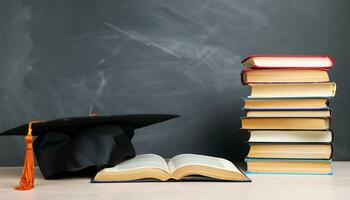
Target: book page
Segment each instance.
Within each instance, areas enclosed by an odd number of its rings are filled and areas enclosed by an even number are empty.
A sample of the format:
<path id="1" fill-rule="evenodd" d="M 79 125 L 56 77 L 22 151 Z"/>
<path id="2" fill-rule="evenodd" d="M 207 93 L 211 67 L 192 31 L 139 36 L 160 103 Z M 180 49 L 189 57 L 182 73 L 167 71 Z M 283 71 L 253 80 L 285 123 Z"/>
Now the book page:
<path id="1" fill-rule="evenodd" d="M 184 166 L 189 165 L 199 165 L 211 167 L 220 169 L 225 170 L 241 173 L 233 163 L 225 159 L 216 157 L 202 155 L 194 154 L 181 154 L 176 156 L 169 160 L 168 165 L 170 172 L 171 173 L 172 173 L 177 169 Z"/>
<path id="2" fill-rule="evenodd" d="M 168 173 L 169 173 L 168 165 L 167 164 L 165 160 L 165 159 L 158 155 L 154 154 L 143 154 L 139 155 L 136 155 L 136 157 L 122 162 L 115 166 L 116 167 L 106 168 L 103 170 L 108 171 L 115 171 L 132 170 L 146 168 L 154 168 L 162 170 Z"/>

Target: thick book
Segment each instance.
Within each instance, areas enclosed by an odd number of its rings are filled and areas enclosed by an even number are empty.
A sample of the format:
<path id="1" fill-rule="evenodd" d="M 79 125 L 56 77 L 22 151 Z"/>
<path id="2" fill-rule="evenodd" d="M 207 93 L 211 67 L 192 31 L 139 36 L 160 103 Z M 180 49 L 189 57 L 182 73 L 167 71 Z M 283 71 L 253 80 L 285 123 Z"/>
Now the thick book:
<path id="1" fill-rule="evenodd" d="M 231 162 L 225 159 L 216 157 L 193 154 L 181 154 L 174 157 L 167 161 L 159 155 L 151 154 L 142 154 L 118 164 L 114 167 L 106 168 L 97 173 L 92 182 L 98 183 L 99 182 L 117 182 L 140 181 L 209 181 L 226 181 L 249 182 L 250 180 L 244 173 Z"/>
<path id="2" fill-rule="evenodd" d="M 331 166 L 331 160 L 310 160 L 302 159 L 298 160 L 294 159 L 275 159 L 263 158 L 259 159 L 253 158 L 246 158 L 245 160 L 247 164 L 247 169 L 246 174 L 279 174 L 312 175 L 331 175 L 333 174 Z"/>
<path id="3" fill-rule="evenodd" d="M 284 84 L 249 84 L 251 90 L 251 94 L 247 97 L 260 98 L 267 98 L 290 97 L 331 97 L 335 96 L 336 90 L 336 84 L 333 82 L 329 83 L 306 83 Z"/>
<path id="4" fill-rule="evenodd" d="M 283 69 L 262 69 L 256 70 L 248 69 L 244 69 L 241 73 L 241 80 L 243 85 L 251 83 L 309 83 L 326 82 L 330 82 L 329 77 L 327 71 L 321 70 L 309 70 L 287 69 L 289 70 Z"/>
<path id="5" fill-rule="evenodd" d="M 328 144 L 332 143 L 333 139 L 333 134 L 331 130 L 275 130 L 250 130 L 249 133 L 250 136 L 248 142 L 251 143 L 276 143 L 283 144 L 283 143 L 290 144 L 294 144 L 292 143 L 299 144 L 297 143 L 304 144 Z"/>
<path id="6" fill-rule="evenodd" d="M 258 69 L 273 69 L 278 68 L 287 69 L 285 68 L 294 69 L 314 69 L 327 70 L 333 67 L 334 61 L 332 57 L 324 55 L 309 55 L 311 56 L 305 55 L 251 55 L 243 60 L 242 62 L 245 68 Z"/>
<path id="7" fill-rule="evenodd" d="M 244 103 L 243 110 L 329 110 L 328 106 L 329 104 L 329 98 L 325 97 L 312 97 L 306 98 L 300 97 L 296 97 L 292 98 L 289 97 L 285 98 L 243 98 Z"/>
<path id="8" fill-rule="evenodd" d="M 250 148 L 249 152 L 247 156 L 249 158 L 275 158 L 296 159 L 330 159 L 332 156 L 332 144 L 262 144 L 250 143 Z"/>
<path id="9" fill-rule="evenodd" d="M 241 119 L 242 129 L 268 130 L 273 129 L 298 130 L 327 130 L 330 128 L 330 124 L 331 118 L 325 117 L 242 117 Z"/>

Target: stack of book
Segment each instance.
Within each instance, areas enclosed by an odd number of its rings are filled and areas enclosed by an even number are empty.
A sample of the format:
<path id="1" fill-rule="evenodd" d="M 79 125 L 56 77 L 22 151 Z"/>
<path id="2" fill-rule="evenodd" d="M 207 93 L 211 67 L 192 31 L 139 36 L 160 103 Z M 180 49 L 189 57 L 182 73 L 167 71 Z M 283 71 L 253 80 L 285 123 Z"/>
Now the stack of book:
<path id="1" fill-rule="evenodd" d="M 241 74 L 242 84 L 250 86 L 251 90 L 251 95 L 244 99 L 244 106 L 243 108 L 246 112 L 246 116 L 241 118 L 242 125 L 242 129 L 247 129 L 250 134 L 249 144 L 250 150 L 246 159 L 248 173 L 285 173 L 308 174 L 332 174 L 331 166 L 332 144 L 333 133 L 330 129 L 332 112 L 328 105 L 329 99 L 335 95 L 336 85 L 329 80 L 328 71 L 333 65 L 333 60 L 328 56 L 266 55 L 255 55 L 249 57 L 242 61 L 244 68 Z"/>

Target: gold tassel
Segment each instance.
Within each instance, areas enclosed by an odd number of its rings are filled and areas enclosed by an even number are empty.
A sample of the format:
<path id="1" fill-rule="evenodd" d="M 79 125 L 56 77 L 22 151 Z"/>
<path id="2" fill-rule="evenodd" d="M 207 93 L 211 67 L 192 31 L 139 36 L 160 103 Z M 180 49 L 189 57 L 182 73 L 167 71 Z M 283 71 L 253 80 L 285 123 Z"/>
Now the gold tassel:
<path id="1" fill-rule="evenodd" d="M 40 121 L 33 121 L 28 124 L 28 131 L 26 137 L 25 135 L 26 149 L 25 158 L 22 173 L 19 184 L 15 189 L 18 190 L 29 190 L 34 188 L 34 164 L 33 145 L 32 128 L 32 124 L 38 122 L 42 122 Z"/>

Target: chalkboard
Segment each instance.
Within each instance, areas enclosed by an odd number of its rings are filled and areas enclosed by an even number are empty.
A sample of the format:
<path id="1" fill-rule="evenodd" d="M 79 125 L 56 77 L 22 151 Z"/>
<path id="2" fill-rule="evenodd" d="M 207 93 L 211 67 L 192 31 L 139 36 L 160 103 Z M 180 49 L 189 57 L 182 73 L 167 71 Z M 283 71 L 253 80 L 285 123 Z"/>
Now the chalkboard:
<path id="1" fill-rule="evenodd" d="M 224 157 L 234 161 L 243 160 L 249 148 L 246 143 L 247 133 L 240 131 L 240 117 L 244 114 L 241 110 L 242 103 L 241 98 L 248 95 L 249 89 L 240 84 L 241 59 L 250 54 L 325 54 L 334 56 L 336 67 L 330 72 L 332 81 L 338 82 L 337 98 L 332 99 L 331 105 L 334 109 L 334 159 L 339 160 L 350 160 L 350 129 L 347 116 L 350 110 L 347 76 L 349 72 L 348 60 L 350 27 L 350 2 L 345 0 L 308 0 L 304 1 L 270 0 L 239 1 L 227 0 L 53 0 L 1 0 L 0 5 L 0 127 L 1 131 L 35 119 L 47 120 L 62 117 L 87 115 L 92 112 L 108 114 L 161 113 L 180 114 L 181 118 L 138 130 L 133 141 L 135 145 L 137 153 L 156 153 L 168 157 L 181 153 L 199 153 Z M 24 145 L 23 138 L 4 137 L 0 139 L 0 165 L 20 165 L 23 161 Z"/>

